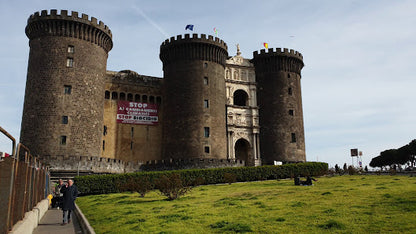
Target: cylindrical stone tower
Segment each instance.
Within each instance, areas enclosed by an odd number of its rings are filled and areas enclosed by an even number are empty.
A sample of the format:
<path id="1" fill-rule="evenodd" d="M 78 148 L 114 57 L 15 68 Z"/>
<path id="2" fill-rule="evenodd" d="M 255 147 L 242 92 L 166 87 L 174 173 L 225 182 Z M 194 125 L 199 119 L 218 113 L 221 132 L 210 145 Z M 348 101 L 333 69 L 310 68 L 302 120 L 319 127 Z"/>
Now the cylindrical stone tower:
<path id="1" fill-rule="evenodd" d="M 259 54 L 256 50 L 253 54 L 257 85 L 257 94 L 259 110 L 260 138 L 260 142 L 262 153 L 263 164 L 272 164 L 276 161 L 289 162 L 297 162 L 306 161 L 303 118 L 301 88 L 300 80 L 301 78 L 301 70 L 304 66 L 303 57 L 299 52 L 291 50 L 277 48 L 277 50 L 269 49 L 267 53 L 263 48 Z"/>
<path id="2" fill-rule="evenodd" d="M 47 11 L 43 10 L 40 14 L 37 12 L 29 17 L 26 29 L 30 48 L 24 106 L 21 129 L 20 141 L 31 149 L 32 154 L 43 156 L 95 156 L 99 157 L 102 143 L 103 125 L 104 79 L 108 54 L 113 45 L 111 32 L 107 26 L 93 18 L 89 19 L 88 15 L 83 14 L 80 18 L 77 12 L 73 12 L 69 16 L 67 10 L 62 10 L 59 15 L 56 10 Z"/>
<path id="3" fill-rule="evenodd" d="M 216 38 L 202 34 L 200 39 L 196 33 L 191 36 L 187 34 L 183 37 L 179 35 L 163 42 L 160 48 L 160 58 L 163 63 L 164 77 L 163 128 L 162 153 L 164 159 L 215 158 L 227 158 L 226 123 L 225 107 L 226 99 L 224 73 L 225 75 L 225 61 L 228 55 L 226 43 Z"/>

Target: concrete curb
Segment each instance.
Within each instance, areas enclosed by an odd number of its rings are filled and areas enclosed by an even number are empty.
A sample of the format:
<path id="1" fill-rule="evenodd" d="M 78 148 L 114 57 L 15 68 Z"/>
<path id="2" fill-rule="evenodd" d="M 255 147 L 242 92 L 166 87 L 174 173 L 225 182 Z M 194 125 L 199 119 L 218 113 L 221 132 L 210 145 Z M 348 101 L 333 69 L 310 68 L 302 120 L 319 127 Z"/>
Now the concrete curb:
<path id="1" fill-rule="evenodd" d="M 95 234 L 95 232 L 91 225 L 90 225 L 88 221 L 82 212 L 76 204 L 75 203 L 75 208 L 74 212 L 76 216 L 80 226 L 83 232 L 83 233 L 88 234 Z"/>
<path id="2" fill-rule="evenodd" d="M 49 200 L 47 199 L 43 199 L 45 200 L 40 201 L 33 209 L 32 211 L 26 212 L 23 220 L 21 220 L 14 225 L 10 233 L 8 234 L 23 234 L 32 233 L 33 231 L 38 225 L 41 219 L 49 208 Z"/>

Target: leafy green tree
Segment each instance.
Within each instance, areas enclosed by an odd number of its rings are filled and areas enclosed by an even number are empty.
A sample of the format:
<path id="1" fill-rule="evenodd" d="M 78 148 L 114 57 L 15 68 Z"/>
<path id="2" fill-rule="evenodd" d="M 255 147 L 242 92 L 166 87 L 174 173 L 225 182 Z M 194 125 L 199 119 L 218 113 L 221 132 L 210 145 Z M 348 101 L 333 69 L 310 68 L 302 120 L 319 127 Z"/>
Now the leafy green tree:
<path id="1" fill-rule="evenodd" d="M 408 144 L 397 149 L 392 149 L 386 150 L 381 152 L 379 156 L 375 157 L 371 160 L 370 165 L 372 167 L 381 167 L 388 166 L 392 167 L 405 164 L 409 162 L 413 165 L 415 164 L 416 150 L 416 139 L 414 140 L 413 140 Z"/>

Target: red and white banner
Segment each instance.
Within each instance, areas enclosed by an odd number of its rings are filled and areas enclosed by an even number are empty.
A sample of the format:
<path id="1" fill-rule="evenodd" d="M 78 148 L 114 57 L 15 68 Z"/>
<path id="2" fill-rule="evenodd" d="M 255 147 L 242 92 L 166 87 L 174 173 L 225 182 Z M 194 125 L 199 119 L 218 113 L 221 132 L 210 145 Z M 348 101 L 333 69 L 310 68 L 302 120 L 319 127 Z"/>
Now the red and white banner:
<path id="1" fill-rule="evenodd" d="M 158 125 L 158 110 L 156 104 L 142 103 L 126 101 L 118 101 L 117 119 L 117 123 L 135 124 L 148 125 Z"/>
<path id="2" fill-rule="evenodd" d="M 8 157 L 11 155 L 5 152 L 0 152 L 0 157 Z"/>

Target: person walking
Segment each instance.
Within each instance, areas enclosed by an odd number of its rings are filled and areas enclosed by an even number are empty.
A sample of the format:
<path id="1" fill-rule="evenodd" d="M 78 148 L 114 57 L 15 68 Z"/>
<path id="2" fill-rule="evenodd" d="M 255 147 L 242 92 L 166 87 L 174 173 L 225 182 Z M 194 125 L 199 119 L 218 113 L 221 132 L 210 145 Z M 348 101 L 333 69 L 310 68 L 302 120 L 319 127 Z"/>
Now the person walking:
<path id="1" fill-rule="evenodd" d="M 75 208 L 75 201 L 78 195 L 78 191 L 76 185 L 75 186 L 73 180 L 69 179 L 65 185 L 61 188 L 61 192 L 63 195 L 63 202 L 62 206 L 63 214 L 63 221 L 62 225 L 65 225 L 71 222 L 71 213 Z"/>
<path id="2" fill-rule="evenodd" d="M 62 199 L 63 194 L 60 191 L 61 189 L 64 185 L 64 183 L 62 179 L 59 179 L 58 183 L 55 186 L 53 190 L 54 195 L 52 199 L 52 208 L 57 208 L 59 209 L 62 205 Z"/>

